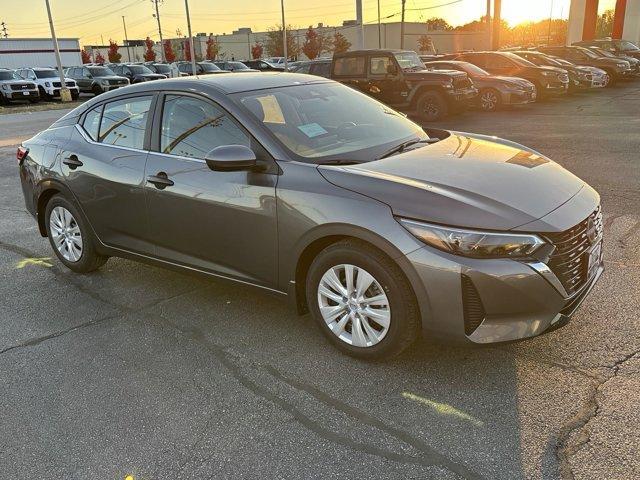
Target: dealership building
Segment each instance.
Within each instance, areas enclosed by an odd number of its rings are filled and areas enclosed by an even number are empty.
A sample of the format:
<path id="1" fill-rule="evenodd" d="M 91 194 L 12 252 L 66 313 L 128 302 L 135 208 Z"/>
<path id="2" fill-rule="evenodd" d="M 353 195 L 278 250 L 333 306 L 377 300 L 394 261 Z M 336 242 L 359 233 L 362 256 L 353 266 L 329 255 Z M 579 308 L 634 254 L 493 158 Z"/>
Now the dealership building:
<path id="1" fill-rule="evenodd" d="M 4 38 L 0 40 L 0 68 L 9 68 L 13 69 L 26 66 L 35 67 L 56 67 L 56 61 L 53 42 L 51 38 Z M 63 66 L 79 65 L 82 63 L 78 38 L 60 38 L 58 42 L 61 58 L 61 62 Z"/>

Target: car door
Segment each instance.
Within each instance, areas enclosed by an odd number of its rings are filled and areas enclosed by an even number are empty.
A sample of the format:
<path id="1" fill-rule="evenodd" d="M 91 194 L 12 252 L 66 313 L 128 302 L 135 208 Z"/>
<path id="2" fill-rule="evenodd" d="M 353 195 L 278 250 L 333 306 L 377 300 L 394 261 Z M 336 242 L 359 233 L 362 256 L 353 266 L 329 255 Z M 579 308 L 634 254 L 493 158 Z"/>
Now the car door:
<path id="1" fill-rule="evenodd" d="M 65 182 L 70 188 L 101 241 L 109 246 L 145 254 L 153 254 L 153 245 L 148 242 L 149 237 L 143 186 L 149 139 L 147 135 L 150 119 L 149 111 L 153 102 L 153 95 L 146 95 L 121 97 L 105 104 L 100 104 L 84 114 L 61 151 L 61 167 Z"/>
<path id="2" fill-rule="evenodd" d="M 84 91 L 91 91 L 92 84 L 93 80 L 92 76 L 88 68 L 84 67 L 78 67 L 74 69 L 74 77 L 80 89 Z"/>
<path id="3" fill-rule="evenodd" d="M 367 93 L 373 97 L 386 104 L 392 105 L 401 103 L 407 99 L 401 96 L 403 92 L 407 93 L 407 89 L 403 82 L 399 67 L 393 57 L 389 55 L 379 54 L 374 54 L 369 57 L 368 64 L 368 75 L 369 81 Z"/>
<path id="4" fill-rule="evenodd" d="M 518 70 L 517 65 L 511 60 L 501 55 L 489 54 L 486 59 L 486 70 L 493 74 L 500 75 L 509 76 L 513 76 Z"/>
<path id="5" fill-rule="evenodd" d="M 277 179 L 277 165 L 237 121 L 217 104 L 203 97 L 185 94 L 165 94 L 162 99 L 161 113 L 154 126 L 154 144 L 145 170 L 148 211 L 151 237 L 156 244 L 156 256 L 171 262 L 265 286 L 275 285 L 277 280 L 277 230 L 275 192 Z M 212 171 L 204 159 L 208 152 L 219 146 L 240 144 L 252 148 L 259 160 L 264 162 L 267 168 L 262 170 Z"/>

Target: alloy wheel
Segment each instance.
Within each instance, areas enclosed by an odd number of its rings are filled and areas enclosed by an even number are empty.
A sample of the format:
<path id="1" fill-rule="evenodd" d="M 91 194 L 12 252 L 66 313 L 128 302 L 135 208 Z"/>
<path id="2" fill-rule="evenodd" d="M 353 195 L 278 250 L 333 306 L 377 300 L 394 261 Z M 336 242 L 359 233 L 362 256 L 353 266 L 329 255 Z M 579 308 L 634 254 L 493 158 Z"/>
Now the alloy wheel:
<path id="1" fill-rule="evenodd" d="M 482 109 L 486 111 L 490 111 L 495 109 L 498 103 L 498 99 L 495 93 L 490 91 L 483 92 L 481 96 L 481 103 Z"/>
<path id="2" fill-rule="evenodd" d="M 433 102 L 427 102 L 423 107 L 423 112 L 427 118 L 437 118 L 439 115 L 439 108 L 437 104 Z"/>
<path id="3" fill-rule="evenodd" d="M 391 318 L 391 312 L 388 298 L 379 282 L 366 270 L 351 264 L 342 264 L 333 267 L 326 271 L 319 281 L 317 296 L 320 313 L 331 332 L 347 344 L 357 347 L 370 347 L 379 343 L 388 334 Z"/>
<path id="4" fill-rule="evenodd" d="M 56 206 L 51 212 L 49 222 L 52 239 L 55 246 L 64 259 L 70 262 L 77 262 L 81 258 L 83 250 L 83 243 L 82 236 L 79 225 L 69 210 L 61 206 Z"/>

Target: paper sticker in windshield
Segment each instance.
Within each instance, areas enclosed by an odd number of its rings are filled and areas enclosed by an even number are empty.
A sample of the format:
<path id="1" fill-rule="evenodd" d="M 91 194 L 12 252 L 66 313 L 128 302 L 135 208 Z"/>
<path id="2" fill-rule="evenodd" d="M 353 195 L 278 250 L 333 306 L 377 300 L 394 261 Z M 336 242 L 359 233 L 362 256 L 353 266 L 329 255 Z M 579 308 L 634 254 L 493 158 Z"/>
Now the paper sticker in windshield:
<path id="1" fill-rule="evenodd" d="M 299 126 L 298 127 L 302 132 L 310 138 L 312 138 L 323 135 L 329 133 L 322 127 L 316 123 L 312 123 Z"/>

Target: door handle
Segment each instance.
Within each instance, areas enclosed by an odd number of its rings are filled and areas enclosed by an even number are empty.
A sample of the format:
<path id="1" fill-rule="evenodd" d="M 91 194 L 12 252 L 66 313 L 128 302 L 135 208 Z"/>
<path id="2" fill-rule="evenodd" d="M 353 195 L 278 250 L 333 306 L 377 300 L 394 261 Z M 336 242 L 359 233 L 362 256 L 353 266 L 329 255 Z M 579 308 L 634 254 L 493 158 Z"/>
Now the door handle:
<path id="1" fill-rule="evenodd" d="M 148 176 L 147 179 L 148 182 L 154 184 L 156 188 L 161 190 L 167 187 L 174 185 L 174 182 L 168 178 L 166 172 L 160 172 L 155 175 Z"/>
<path id="2" fill-rule="evenodd" d="M 68 166 L 71 170 L 75 170 L 78 167 L 83 166 L 83 162 L 79 160 L 75 154 L 73 154 L 69 156 L 64 158 L 62 163 Z"/>

